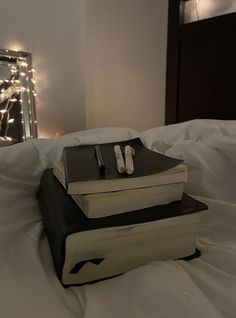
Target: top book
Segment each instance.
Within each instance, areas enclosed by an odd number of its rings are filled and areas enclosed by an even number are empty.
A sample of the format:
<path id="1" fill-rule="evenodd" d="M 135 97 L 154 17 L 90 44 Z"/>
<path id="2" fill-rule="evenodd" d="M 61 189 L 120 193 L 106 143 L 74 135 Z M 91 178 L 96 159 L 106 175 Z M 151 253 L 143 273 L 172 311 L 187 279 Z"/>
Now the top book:
<path id="1" fill-rule="evenodd" d="M 99 144 L 105 166 L 105 170 L 103 174 L 99 169 L 94 150 L 94 145 L 88 145 L 65 147 L 63 151 L 63 159 L 65 174 L 65 181 L 68 194 L 83 194 L 107 192 L 149 187 L 159 185 L 177 183 L 186 181 L 187 174 L 187 170 L 182 160 L 172 158 L 145 148 L 139 138 L 135 138 L 127 141 Z M 117 170 L 116 161 L 114 150 L 114 145 L 120 145 L 122 148 L 128 145 L 134 148 L 135 154 L 133 160 L 135 169 L 133 175 L 119 174 Z"/>

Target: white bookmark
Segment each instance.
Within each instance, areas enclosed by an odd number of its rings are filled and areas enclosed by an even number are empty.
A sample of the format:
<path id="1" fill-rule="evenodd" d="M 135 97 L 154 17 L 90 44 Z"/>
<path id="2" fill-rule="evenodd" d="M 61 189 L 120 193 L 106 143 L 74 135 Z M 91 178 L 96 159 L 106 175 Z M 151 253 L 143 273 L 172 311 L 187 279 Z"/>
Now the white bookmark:
<path id="1" fill-rule="evenodd" d="M 120 174 L 121 174 L 125 173 L 125 169 L 126 170 L 124 161 L 122 153 L 121 148 L 119 145 L 115 145 L 114 147 L 114 151 L 116 160 L 117 169 Z"/>
<path id="2" fill-rule="evenodd" d="M 131 146 L 127 145 L 125 147 L 125 166 L 126 172 L 128 175 L 132 175 L 134 173 L 134 169 L 133 156 L 135 155 L 134 150 Z"/>

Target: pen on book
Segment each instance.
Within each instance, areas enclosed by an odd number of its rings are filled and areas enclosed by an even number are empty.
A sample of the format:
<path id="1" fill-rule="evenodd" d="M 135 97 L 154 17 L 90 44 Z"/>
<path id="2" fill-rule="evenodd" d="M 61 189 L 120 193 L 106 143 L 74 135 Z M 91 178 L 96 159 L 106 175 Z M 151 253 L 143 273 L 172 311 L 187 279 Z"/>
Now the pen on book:
<path id="1" fill-rule="evenodd" d="M 100 171 L 100 172 L 104 172 L 105 168 L 104 160 L 103 159 L 101 150 L 99 146 L 97 145 L 95 146 L 94 147 L 95 154 L 97 161 L 98 167 Z"/>
<path id="2" fill-rule="evenodd" d="M 114 148 L 114 152 L 116 160 L 116 164 L 118 172 L 121 174 L 125 173 L 125 165 L 122 152 L 121 147 L 119 145 L 115 145 Z"/>
<path id="3" fill-rule="evenodd" d="M 125 148 L 125 168 L 126 172 L 128 175 L 132 175 L 134 172 L 134 167 L 133 158 L 135 154 L 134 148 L 128 145 L 126 145 Z"/>

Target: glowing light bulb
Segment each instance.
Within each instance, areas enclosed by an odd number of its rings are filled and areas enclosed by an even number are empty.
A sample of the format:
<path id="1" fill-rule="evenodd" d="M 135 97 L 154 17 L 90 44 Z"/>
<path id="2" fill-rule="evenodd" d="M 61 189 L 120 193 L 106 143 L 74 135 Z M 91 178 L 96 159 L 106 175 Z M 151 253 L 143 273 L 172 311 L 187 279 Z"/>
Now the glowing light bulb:
<path id="1" fill-rule="evenodd" d="M 8 123 L 13 123 L 14 122 L 14 118 L 12 118 L 8 120 Z"/>
<path id="2" fill-rule="evenodd" d="M 24 67 L 27 67 L 29 65 L 25 62 L 23 61 L 19 63 L 21 64 L 20 65 Z"/>

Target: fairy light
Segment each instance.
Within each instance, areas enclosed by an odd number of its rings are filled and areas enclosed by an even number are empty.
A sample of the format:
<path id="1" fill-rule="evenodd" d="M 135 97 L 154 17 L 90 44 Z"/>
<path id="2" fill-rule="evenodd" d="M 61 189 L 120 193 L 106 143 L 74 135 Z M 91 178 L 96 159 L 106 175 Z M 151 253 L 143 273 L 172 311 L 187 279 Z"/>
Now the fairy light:
<path id="1" fill-rule="evenodd" d="M 24 61 L 21 61 L 19 64 L 24 67 L 27 67 L 28 65 L 29 64 Z"/>
<path id="2" fill-rule="evenodd" d="M 4 135 L 2 139 L 10 140 L 11 136 L 7 136 L 9 125 L 15 124 L 16 120 L 10 114 L 12 109 L 14 105 L 20 107 L 21 121 L 23 128 L 23 135 L 22 140 L 29 138 L 35 137 L 37 134 L 36 126 L 37 122 L 35 118 L 35 112 L 30 110 L 33 104 L 34 106 L 34 99 L 37 95 L 36 93 L 35 86 L 36 82 L 34 78 L 35 69 L 29 66 L 30 56 L 28 60 L 27 54 L 16 58 L 16 63 L 14 66 L 12 63 L 6 64 L 10 69 L 11 74 L 11 78 L 3 80 L 0 80 L 0 85 L 6 82 L 7 90 L 5 85 L 0 90 L 0 103 L 6 101 L 4 105 L 4 109 L 0 109 L 0 132 Z M 9 59 L 14 58 L 8 55 L 6 55 Z M 15 94 L 17 94 L 19 98 L 15 98 Z M 25 103 L 29 106 L 25 109 Z M 8 54 L 8 49 L 4 51 Z M 1 132 L 3 128 L 5 131 Z M 4 121 L 5 125 L 2 125 Z"/>

